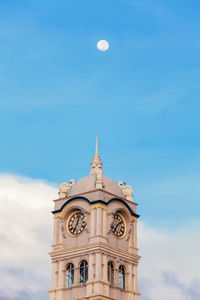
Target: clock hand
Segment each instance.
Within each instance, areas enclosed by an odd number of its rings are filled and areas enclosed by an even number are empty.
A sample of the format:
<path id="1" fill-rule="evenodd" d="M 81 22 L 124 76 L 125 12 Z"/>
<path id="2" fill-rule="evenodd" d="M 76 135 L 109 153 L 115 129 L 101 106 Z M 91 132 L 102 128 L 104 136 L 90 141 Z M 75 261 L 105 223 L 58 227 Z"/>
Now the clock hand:
<path id="1" fill-rule="evenodd" d="M 112 226 L 113 232 L 117 226 L 118 224 L 115 219 L 112 223 L 111 228 Z M 116 223 L 117 225 L 115 225 Z"/>
<path id="2" fill-rule="evenodd" d="M 122 221 L 121 221 L 115 226 L 114 230 L 114 234 L 115 233 L 118 226 L 124 222 Z"/>
<path id="3" fill-rule="evenodd" d="M 75 225 L 73 229 L 73 234 L 75 232 L 78 222 L 79 218 L 77 218 L 76 221 Z"/>
<path id="4" fill-rule="evenodd" d="M 78 217 L 77 220 L 74 231 L 75 231 L 78 225 L 80 217 Z"/>

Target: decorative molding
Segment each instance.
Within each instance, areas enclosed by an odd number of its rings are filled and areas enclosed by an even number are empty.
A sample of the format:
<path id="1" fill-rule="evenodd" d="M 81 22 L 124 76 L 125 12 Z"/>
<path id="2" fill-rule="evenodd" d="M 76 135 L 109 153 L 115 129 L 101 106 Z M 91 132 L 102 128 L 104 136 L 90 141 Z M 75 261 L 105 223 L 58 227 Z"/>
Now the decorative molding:
<path id="1" fill-rule="evenodd" d="M 133 221 L 134 223 L 133 219 L 130 224 L 130 226 L 129 231 L 128 231 L 126 240 L 128 241 L 130 237 L 131 233 L 133 229 Z"/>
<path id="2" fill-rule="evenodd" d="M 59 214 L 54 214 L 53 218 L 54 216 L 54 219 L 56 219 L 60 218 Z"/>
<path id="3" fill-rule="evenodd" d="M 54 214 L 54 210 L 52 213 L 55 215 L 53 216 L 56 216 L 61 219 L 62 219 L 61 216 L 66 210 L 68 207 L 72 202 L 71 201 L 67 201 L 67 203 L 66 201 L 62 207 L 64 208 L 57 211 L 59 212 Z M 74 199 L 73 204 L 76 202 L 80 200 L 83 200 L 79 198 L 83 198 L 81 197 L 76 197 L 76 199 Z M 76 207 L 75 209 L 77 209 Z"/>
<path id="4" fill-rule="evenodd" d="M 126 184 L 126 183 L 121 181 L 118 183 L 120 187 L 122 190 L 123 194 L 124 194 L 126 199 L 130 201 L 134 200 L 133 199 L 133 190 L 131 186 Z"/>
<path id="5" fill-rule="evenodd" d="M 91 208 L 92 210 L 98 208 L 100 208 L 106 210 L 106 204 L 98 203 L 94 204 L 91 204 Z"/>
<path id="6" fill-rule="evenodd" d="M 63 237 L 66 238 L 67 236 L 66 223 L 66 221 L 65 221 L 61 219 L 60 218 L 61 222 L 61 228 Z"/>
<path id="7" fill-rule="evenodd" d="M 137 223 L 137 217 L 136 216 L 132 216 L 132 220 Z"/>
<path id="8" fill-rule="evenodd" d="M 59 188 L 59 192 L 58 192 L 60 200 L 62 198 L 66 198 L 68 194 L 75 182 L 75 180 L 73 179 L 71 179 L 69 184 L 66 182 L 62 183 Z"/>
<path id="9" fill-rule="evenodd" d="M 104 205 L 107 206 L 111 203 L 114 202 L 118 202 L 120 203 L 130 212 L 131 216 L 136 218 L 136 219 L 140 217 L 140 215 L 136 214 L 125 201 L 119 198 L 113 198 L 106 202 L 102 200 L 97 200 L 92 202 L 87 199 L 88 198 L 83 197 L 79 196 L 81 197 L 74 197 L 66 201 L 59 210 L 52 211 L 52 212 L 54 215 L 61 214 L 67 206 L 69 206 L 71 202 L 78 201 L 78 200 L 82 200 L 87 202 L 91 205 L 93 205 L 99 203 Z"/>

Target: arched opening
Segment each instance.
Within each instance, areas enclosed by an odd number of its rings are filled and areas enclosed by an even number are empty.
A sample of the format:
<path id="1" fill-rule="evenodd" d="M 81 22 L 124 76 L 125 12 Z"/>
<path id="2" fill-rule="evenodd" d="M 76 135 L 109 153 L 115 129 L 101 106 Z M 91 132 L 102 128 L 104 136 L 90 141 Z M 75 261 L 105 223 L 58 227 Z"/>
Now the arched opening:
<path id="1" fill-rule="evenodd" d="M 120 288 L 125 289 L 125 270 L 124 266 L 121 265 L 119 268 L 119 276 L 118 281 Z"/>
<path id="2" fill-rule="evenodd" d="M 88 279 L 88 264 L 86 260 L 83 260 L 80 265 L 80 285 L 84 285 L 87 281 Z"/>
<path id="3" fill-rule="evenodd" d="M 71 263 L 70 262 L 67 266 L 66 271 L 66 288 L 68 288 L 72 286 L 74 282 L 74 265 Z"/>
<path id="4" fill-rule="evenodd" d="M 112 262 L 110 262 L 112 261 L 108 262 L 108 279 L 109 283 L 113 285 L 114 283 L 114 266 Z"/>

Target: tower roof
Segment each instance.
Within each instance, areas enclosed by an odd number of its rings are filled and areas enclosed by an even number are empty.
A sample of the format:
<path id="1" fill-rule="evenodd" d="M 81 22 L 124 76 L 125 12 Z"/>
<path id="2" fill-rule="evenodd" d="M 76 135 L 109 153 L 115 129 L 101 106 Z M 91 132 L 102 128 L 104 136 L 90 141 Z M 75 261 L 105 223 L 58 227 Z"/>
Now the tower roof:
<path id="1" fill-rule="evenodd" d="M 76 182 L 74 184 L 69 192 L 68 196 L 76 195 L 79 194 L 94 190 L 96 189 L 96 177 L 94 174 L 90 174 L 90 175 L 83 178 L 82 178 Z M 124 195 L 118 183 L 111 179 L 105 176 L 102 176 L 102 190 L 106 191 L 115 195 L 119 197 L 124 197 Z"/>
<path id="2" fill-rule="evenodd" d="M 66 183 L 67 182 L 61 184 L 59 190 L 59 194 L 60 198 L 70 197 L 99 189 L 110 193 L 116 196 L 121 198 L 125 198 L 132 201 L 133 192 L 131 187 L 122 182 L 118 183 L 111 179 L 105 176 L 102 168 L 103 164 L 102 165 L 101 159 L 98 153 L 98 139 L 96 136 L 96 148 L 94 156 L 91 163 L 91 170 L 89 175 L 81 179 L 76 182 L 73 180 L 70 181 L 70 184 Z"/>
<path id="3" fill-rule="evenodd" d="M 98 153 L 98 137 L 96 137 L 96 148 L 94 156 L 91 163 L 91 170 L 89 176 L 87 176 L 79 180 L 74 184 L 69 192 L 68 196 L 70 196 L 83 193 L 94 190 L 99 188 L 103 190 L 113 194 L 120 197 L 124 197 L 124 195 L 118 183 L 117 183 L 113 180 L 105 176 L 102 168 L 103 164 L 100 157 Z"/>
<path id="4" fill-rule="evenodd" d="M 91 164 L 91 170 L 90 175 L 101 173 L 103 175 L 102 165 L 103 165 L 101 161 L 100 157 L 98 153 L 98 137 L 96 137 L 96 150 L 93 158 Z"/>

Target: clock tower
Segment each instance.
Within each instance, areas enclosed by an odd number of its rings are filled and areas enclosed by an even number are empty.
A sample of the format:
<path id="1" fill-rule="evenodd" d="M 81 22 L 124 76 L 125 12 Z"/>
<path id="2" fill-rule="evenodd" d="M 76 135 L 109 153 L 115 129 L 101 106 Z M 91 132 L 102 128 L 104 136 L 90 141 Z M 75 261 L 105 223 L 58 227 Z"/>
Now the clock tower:
<path id="1" fill-rule="evenodd" d="M 137 244 L 137 220 L 139 216 L 136 212 L 137 205 L 133 200 L 133 193 L 131 187 L 121 182 L 117 183 L 104 175 L 96 143 L 96 152 L 91 164 L 91 170 L 89 175 L 77 181 L 71 180 L 69 184 L 65 182 L 60 185 L 59 192 L 59 199 L 54 200 L 55 206 L 53 213 L 54 221 L 53 244 L 50 254 L 52 262 L 52 285 L 49 291 L 50 300 L 139 300 L 139 295 L 137 284 L 137 271 L 139 258 Z"/>

